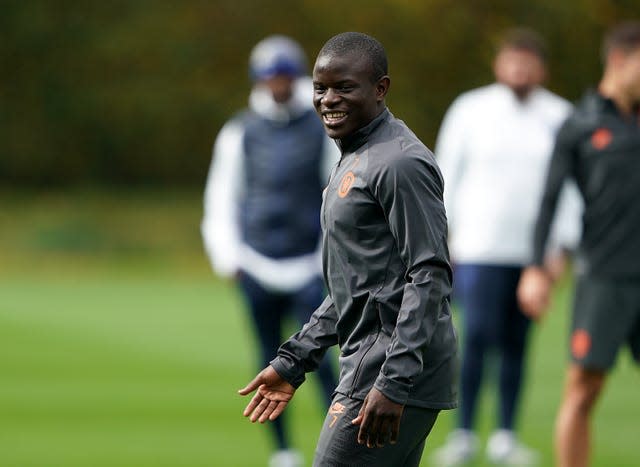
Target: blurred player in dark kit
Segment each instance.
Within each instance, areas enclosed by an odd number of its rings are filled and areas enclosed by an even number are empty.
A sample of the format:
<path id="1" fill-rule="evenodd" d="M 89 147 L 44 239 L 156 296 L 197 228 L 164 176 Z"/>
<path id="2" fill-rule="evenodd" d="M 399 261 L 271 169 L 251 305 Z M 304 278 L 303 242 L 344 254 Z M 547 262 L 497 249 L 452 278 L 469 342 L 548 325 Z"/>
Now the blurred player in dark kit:
<path id="1" fill-rule="evenodd" d="M 542 263 L 542 250 L 548 236 L 550 221 L 555 211 L 560 188 L 566 178 L 575 179 L 584 200 L 583 232 L 576 258 L 577 284 L 575 293 L 570 342 L 571 362 L 568 367 L 564 395 L 557 417 L 555 439 L 557 465 L 563 467 L 580 467 L 588 465 L 590 452 L 590 418 L 620 348 L 628 344 L 636 361 L 640 363 L 640 184 L 637 177 L 640 172 L 640 22 L 628 22 L 613 28 L 605 38 L 603 48 L 604 72 L 597 90 L 587 92 L 559 132 L 548 175 L 544 194 L 535 230 L 533 263 L 523 274 L 518 293 L 523 308 L 533 319 L 539 319 L 548 306 L 552 278 Z"/>

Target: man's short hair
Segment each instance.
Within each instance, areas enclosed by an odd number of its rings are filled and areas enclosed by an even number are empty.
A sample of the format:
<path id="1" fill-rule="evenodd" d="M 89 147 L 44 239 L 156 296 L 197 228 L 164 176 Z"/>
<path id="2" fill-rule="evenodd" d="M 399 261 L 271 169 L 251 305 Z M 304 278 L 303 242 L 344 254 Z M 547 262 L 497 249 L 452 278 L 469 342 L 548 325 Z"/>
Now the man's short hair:
<path id="1" fill-rule="evenodd" d="M 542 36 L 535 30 L 525 27 L 515 27 L 504 32 L 498 44 L 498 52 L 504 49 L 511 49 L 524 50 L 537 56 L 541 61 L 546 62 L 548 54 L 546 44 Z"/>
<path id="2" fill-rule="evenodd" d="M 367 57 L 371 65 L 372 71 L 371 81 L 375 82 L 382 77 L 388 74 L 388 64 L 385 50 L 381 43 L 376 39 L 368 35 L 357 32 L 345 32 L 332 37 L 327 41 L 319 52 L 318 56 L 327 55 L 347 55 L 355 54 Z"/>
<path id="3" fill-rule="evenodd" d="M 630 52 L 640 47 L 640 21 L 625 21 L 613 27 L 605 36 L 602 47 L 602 58 L 604 62 L 612 49 L 620 49 L 626 53 Z"/>

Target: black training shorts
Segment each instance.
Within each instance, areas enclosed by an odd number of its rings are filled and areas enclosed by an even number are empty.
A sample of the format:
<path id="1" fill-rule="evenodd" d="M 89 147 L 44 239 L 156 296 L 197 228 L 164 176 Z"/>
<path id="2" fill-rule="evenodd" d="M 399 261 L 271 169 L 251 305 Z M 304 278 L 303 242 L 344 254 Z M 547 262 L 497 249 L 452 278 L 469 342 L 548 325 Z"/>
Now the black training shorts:
<path id="1" fill-rule="evenodd" d="M 419 466 L 426 439 L 438 416 L 439 410 L 405 406 L 402 417 L 398 440 L 396 444 L 388 444 L 383 447 L 370 448 L 357 443 L 358 425 L 354 425 L 350 422 L 357 416 L 363 401 L 349 398 L 339 393 L 334 397 L 332 405 L 327 414 L 317 445 L 313 467 L 415 467 Z"/>
<path id="2" fill-rule="evenodd" d="M 599 370 L 609 370 L 614 364 L 619 349 L 628 343 L 634 359 L 640 363 L 640 280 L 623 280 L 605 279 L 583 276 L 578 278 L 575 294 L 574 309 L 571 332 L 570 349 L 572 360 L 583 368 Z"/>

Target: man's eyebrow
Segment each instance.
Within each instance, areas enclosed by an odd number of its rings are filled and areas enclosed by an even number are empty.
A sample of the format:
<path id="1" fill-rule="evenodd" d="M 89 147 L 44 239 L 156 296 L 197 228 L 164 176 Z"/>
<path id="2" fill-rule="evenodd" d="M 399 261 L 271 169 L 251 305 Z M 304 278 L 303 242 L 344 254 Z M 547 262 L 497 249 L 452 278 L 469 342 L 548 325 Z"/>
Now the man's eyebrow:
<path id="1" fill-rule="evenodd" d="M 357 83 L 353 80 L 349 79 L 344 79 L 346 80 L 342 80 L 335 82 L 333 82 L 328 85 L 326 83 L 319 81 L 314 80 L 313 83 L 315 85 L 321 85 L 329 87 L 333 87 L 356 84 Z"/>

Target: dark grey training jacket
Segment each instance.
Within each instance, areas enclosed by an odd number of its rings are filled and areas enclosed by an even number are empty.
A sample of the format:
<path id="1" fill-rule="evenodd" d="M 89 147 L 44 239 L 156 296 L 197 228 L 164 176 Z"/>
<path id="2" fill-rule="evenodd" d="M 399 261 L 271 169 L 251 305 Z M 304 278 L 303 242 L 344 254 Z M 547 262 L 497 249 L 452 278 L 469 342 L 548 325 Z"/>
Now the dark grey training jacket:
<path id="1" fill-rule="evenodd" d="M 328 347 L 338 344 L 340 348 L 340 380 L 336 392 L 363 400 L 373 385 L 396 403 L 438 409 L 456 407 L 457 340 L 451 319 L 449 298 L 451 293 L 452 277 L 447 246 L 447 222 L 442 198 L 443 181 L 433 155 L 403 123 L 386 110 L 379 117 L 341 144 L 342 156 L 324 192 L 322 212 L 324 273 L 329 295 L 303 328 L 282 345 L 272 365 L 281 376 L 297 387 L 304 381 L 304 373 L 313 370 Z"/>

